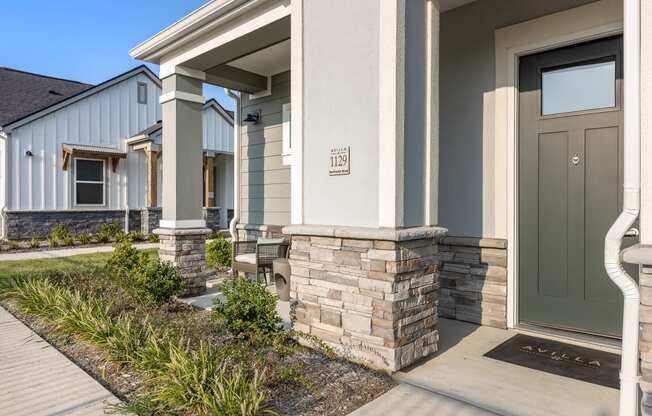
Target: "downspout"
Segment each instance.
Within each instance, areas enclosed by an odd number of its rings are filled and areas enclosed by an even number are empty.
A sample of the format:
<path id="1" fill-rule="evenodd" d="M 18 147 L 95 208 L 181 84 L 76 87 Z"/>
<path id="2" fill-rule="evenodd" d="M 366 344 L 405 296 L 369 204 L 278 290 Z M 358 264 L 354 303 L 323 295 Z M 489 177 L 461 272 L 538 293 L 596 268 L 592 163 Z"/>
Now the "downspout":
<path id="1" fill-rule="evenodd" d="M 623 268 L 620 257 L 622 240 L 638 218 L 640 207 L 640 0 L 624 0 L 624 169 L 623 210 L 609 230 L 605 238 L 605 268 L 609 276 L 622 292 L 624 299 L 620 384 L 619 416 L 632 416 L 638 414 L 639 348 L 639 315 L 640 293 L 637 283 Z"/>
<path id="2" fill-rule="evenodd" d="M 124 199 L 125 213 L 124 230 L 125 234 L 129 234 L 129 215 L 130 211 L 129 204 L 128 178 L 128 174 L 125 173 Z M 126 167 L 127 162 L 125 158 L 125 171 L 126 171 L 127 167 L 127 165 Z"/>
<path id="3" fill-rule="evenodd" d="M 240 94 L 229 89 L 225 89 L 227 95 L 234 99 L 236 103 L 234 114 L 234 136 L 233 140 L 234 152 L 234 197 L 234 216 L 229 225 L 230 233 L 233 241 L 238 241 L 238 236 L 236 227 L 240 219 L 240 148 L 240 124 L 239 120 L 241 109 L 241 99 Z"/>

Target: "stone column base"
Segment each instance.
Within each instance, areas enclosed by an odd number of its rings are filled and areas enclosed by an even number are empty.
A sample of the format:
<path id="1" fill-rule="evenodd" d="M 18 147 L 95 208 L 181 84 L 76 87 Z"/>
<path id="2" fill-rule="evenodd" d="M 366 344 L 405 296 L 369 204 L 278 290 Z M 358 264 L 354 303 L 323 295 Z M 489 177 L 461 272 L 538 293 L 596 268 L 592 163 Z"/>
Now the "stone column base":
<path id="1" fill-rule="evenodd" d="M 186 290 L 182 296 L 194 296 L 206 292 L 206 283 L 207 277 L 205 257 L 205 243 L 207 235 L 212 231 L 208 228 L 190 229 L 177 229 L 159 228 L 153 231 L 160 237 L 160 244 L 159 255 L 161 260 L 172 263 L 179 271 L 186 283 Z"/>
<path id="2" fill-rule="evenodd" d="M 347 358 L 389 371 L 397 371 L 436 351 L 438 342 L 437 307 L 439 296 L 438 267 L 438 241 L 447 231 L 439 227 L 422 227 L 397 230 L 318 226 L 289 226 L 283 228 L 283 233 L 292 235 L 290 256 L 291 274 L 291 297 L 297 301 L 294 326 L 296 330 L 318 337 Z"/>

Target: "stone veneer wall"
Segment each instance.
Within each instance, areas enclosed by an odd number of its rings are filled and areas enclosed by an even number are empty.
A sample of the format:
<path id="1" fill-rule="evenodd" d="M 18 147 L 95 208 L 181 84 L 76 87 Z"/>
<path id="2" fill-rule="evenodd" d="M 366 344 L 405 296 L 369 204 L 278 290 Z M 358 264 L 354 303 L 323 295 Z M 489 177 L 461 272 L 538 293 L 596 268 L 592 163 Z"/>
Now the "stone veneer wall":
<path id="1" fill-rule="evenodd" d="M 154 231 L 160 237 L 159 254 L 161 261 L 172 263 L 177 269 L 185 281 L 186 288 L 182 296 L 193 296 L 201 294 L 206 291 L 206 282 L 208 275 L 206 270 L 205 251 L 205 244 L 207 235 L 212 231 L 208 228 L 202 229 L 169 229 L 159 228 Z"/>
<path id="2" fill-rule="evenodd" d="M 71 234 L 96 233 L 102 224 L 109 223 L 115 223 L 124 228 L 125 210 L 78 210 L 36 211 L 20 210 L 22 211 L 6 211 L 7 239 L 23 239 L 38 238 L 43 239 L 48 237 L 51 229 L 58 224 L 64 224 Z M 141 231 L 141 210 L 131 210 L 129 214 L 129 231 Z"/>
<path id="3" fill-rule="evenodd" d="M 288 237 L 287 235 L 283 234 L 282 227 L 284 226 L 275 225 L 247 224 L 237 224 L 236 228 L 239 241 L 250 241 L 255 240 L 260 237 L 265 238 Z"/>
<path id="4" fill-rule="evenodd" d="M 425 235 L 406 241 L 395 241 L 367 236 L 356 237 L 357 233 L 334 233 L 327 237 L 312 235 L 301 235 L 292 230 L 303 226 L 284 227 L 285 233 L 292 234 L 290 258 L 291 272 L 291 298 L 296 301 L 294 312 L 294 329 L 313 335 L 324 341 L 345 357 L 387 370 L 396 371 L 436 351 L 438 338 L 437 321 L 437 306 L 439 295 L 437 248 L 436 234 Z"/>
<path id="5" fill-rule="evenodd" d="M 221 219 L 221 208 L 217 207 L 204 207 L 202 210 L 203 219 L 206 221 L 206 227 L 212 230 L 217 230 L 221 229 L 220 223 Z"/>
<path id="6" fill-rule="evenodd" d="M 640 269 L 639 276 L 639 283 L 641 299 L 640 302 L 640 326 L 641 330 L 639 343 L 640 357 L 641 383 L 641 388 L 643 392 L 642 403 L 642 414 L 648 415 L 652 414 L 652 265 L 645 265 Z"/>
<path id="7" fill-rule="evenodd" d="M 500 239 L 487 239 L 463 237 L 444 237 L 439 247 L 439 256 L 441 263 L 440 281 L 441 285 L 441 294 L 439 306 L 439 316 L 499 328 L 506 328 L 507 284 L 507 241 Z"/>

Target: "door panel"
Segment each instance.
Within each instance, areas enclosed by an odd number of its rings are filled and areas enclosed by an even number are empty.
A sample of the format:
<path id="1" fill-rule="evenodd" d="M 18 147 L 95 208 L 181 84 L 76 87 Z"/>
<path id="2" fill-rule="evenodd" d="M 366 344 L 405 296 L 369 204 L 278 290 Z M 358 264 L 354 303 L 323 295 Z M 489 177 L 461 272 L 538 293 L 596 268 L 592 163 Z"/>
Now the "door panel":
<path id="1" fill-rule="evenodd" d="M 617 216 L 622 205 L 622 37 L 612 37 L 521 58 L 519 68 L 519 159 L 518 170 L 519 192 L 519 321 L 563 329 L 620 337 L 622 314 L 622 296 L 606 274 L 603 264 L 604 238 L 608 229 Z"/>

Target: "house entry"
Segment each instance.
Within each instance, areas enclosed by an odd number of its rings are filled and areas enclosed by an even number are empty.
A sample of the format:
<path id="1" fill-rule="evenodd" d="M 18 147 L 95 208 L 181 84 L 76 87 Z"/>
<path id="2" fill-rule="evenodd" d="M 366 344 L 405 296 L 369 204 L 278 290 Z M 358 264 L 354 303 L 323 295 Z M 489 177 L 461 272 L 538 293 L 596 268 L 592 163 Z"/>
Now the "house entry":
<path id="1" fill-rule="evenodd" d="M 622 323 L 622 295 L 606 274 L 603 264 L 605 234 L 622 209 L 623 156 L 622 36 L 616 36 L 522 57 L 519 64 L 518 213 L 518 230 L 519 322 L 560 329 L 620 338 Z M 626 246 L 635 243 L 635 238 L 625 238 Z M 629 273 L 636 275 L 636 268 Z"/>

